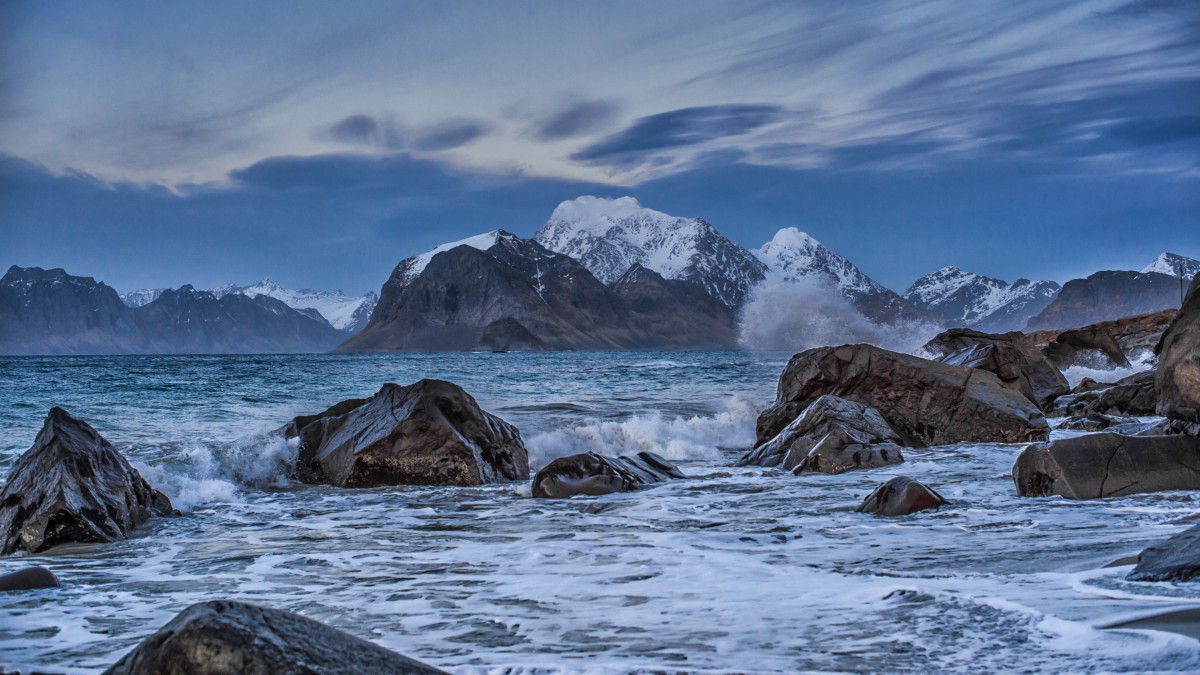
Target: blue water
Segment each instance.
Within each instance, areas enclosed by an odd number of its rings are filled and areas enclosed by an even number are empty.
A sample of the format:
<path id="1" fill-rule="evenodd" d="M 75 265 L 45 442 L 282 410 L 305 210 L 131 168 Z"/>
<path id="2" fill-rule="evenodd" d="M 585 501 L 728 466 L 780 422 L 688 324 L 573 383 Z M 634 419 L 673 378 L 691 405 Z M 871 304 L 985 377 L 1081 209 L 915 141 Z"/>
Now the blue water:
<path id="1" fill-rule="evenodd" d="M 754 415 L 770 401 L 787 354 L 747 352 L 311 356 L 0 358 L 0 476 L 31 444 L 49 407 L 56 404 L 93 424 L 185 513 L 155 521 L 134 540 L 0 559 L 0 573 L 34 562 L 54 568 L 65 588 L 0 595 L 0 667 L 97 673 L 193 601 L 232 597 L 296 611 L 455 672 L 793 672 L 798 670 L 1115 672 L 1200 670 L 1200 642 L 1166 632 L 1101 630 L 1112 621 L 1200 602 L 1195 585 L 1125 583 L 1128 568 L 1102 566 L 1184 528 L 1200 507 L 1200 494 L 1179 492 L 1092 502 L 1017 498 L 1007 474 L 1019 446 L 958 446 L 906 452 L 906 464 L 868 472 L 799 478 L 773 469 L 731 467 L 753 440 Z M 469 488 L 408 487 L 349 490 L 295 484 L 286 469 L 295 452 L 273 432 L 296 414 L 316 412 L 341 399 L 370 395 L 385 381 L 408 383 L 426 376 L 448 379 L 463 385 L 483 406 L 521 427 L 535 464 L 568 452 L 653 450 L 678 461 L 691 478 L 635 493 L 556 501 L 531 500 L 527 482 Z M 852 510 L 876 484 L 900 473 L 931 483 L 951 501 L 942 511 L 885 521 Z"/>

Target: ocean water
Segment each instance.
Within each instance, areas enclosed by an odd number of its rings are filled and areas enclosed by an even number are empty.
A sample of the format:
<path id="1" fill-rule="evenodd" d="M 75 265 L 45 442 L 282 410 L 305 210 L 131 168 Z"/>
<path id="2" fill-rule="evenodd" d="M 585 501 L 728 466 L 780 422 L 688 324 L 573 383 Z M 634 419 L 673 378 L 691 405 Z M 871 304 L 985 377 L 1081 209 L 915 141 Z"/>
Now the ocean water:
<path id="1" fill-rule="evenodd" d="M 59 589 L 0 595 L 0 668 L 99 672 L 192 602 L 230 597 L 295 611 L 456 673 L 772 672 L 821 671 L 952 672 L 1163 672 L 1200 670 L 1200 642 L 1171 633 L 1102 629 L 1113 622 L 1200 603 L 1200 584 L 1139 584 L 1122 580 L 1130 567 L 1104 567 L 1190 525 L 1200 511 L 1200 494 L 1176 492 L 1090 502 L 1017 498 L 1008 473 L 1019 445 L 968 445 L 905 451 L 906 463 L 889 469 L 799 478 L 778 470 L 731 466 L 752 441 L 755 413 L 770 401 L 787 353 L 678 352 L 316 356 L 0 358 L 0 477 L 30 445 L 49 407 L 57 404 L 94 425 L 185 513 L 153 522 L 136 538 L 115 544 L 79 546 L 47 555 L 0 558 L 0 573 L 35 563 L 51 567 L 67 585 Z M 527 482 L 471 488 L 405 487 L 345 490 L 296 484 L 285 469 L 296 451 L 272 433 L 294 415 L 318 411 L 344 398 L 369 395 L 387 381 L 407 383 L 426 376 L 462 384 L 483 406 L 521 427 L 535 464 L 569 452 L 652 450 L 677 461 L 690 478 L 632 493 L 555 501 L 531 500 Z M 930 483 L 950 501 L 942 510 L 892 520 L 852 511 L 877 484 L 900 473 Z"/>

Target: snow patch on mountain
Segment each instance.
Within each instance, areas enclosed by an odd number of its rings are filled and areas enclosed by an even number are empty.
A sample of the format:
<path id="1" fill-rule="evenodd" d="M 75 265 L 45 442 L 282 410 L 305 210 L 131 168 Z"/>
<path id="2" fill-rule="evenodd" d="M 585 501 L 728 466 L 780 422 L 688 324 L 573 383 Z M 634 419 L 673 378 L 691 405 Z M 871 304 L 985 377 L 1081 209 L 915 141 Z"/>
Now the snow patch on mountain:
<path id="1" fill-rule="evenodd" d="M 1184 279 L 1193 278 L 1200 273 L 1200 261 L 1177 254 L 1168 252 L 1163 252 L 1151 264 L 1141 270 L 1142 273 L 1159 273 L 1177 277 L 1181 268 Z"/>
<path id="2" fill-rule="evenodd" d="M 126 306 L 135 308 L 143 306 L 159 298 L 166 289 L 162 288 L 154 289 L 141 289 L 121 294 L 120 297 L 122 301 Z"/>
<path id="3" fill-rule="evenodd" d="M 1020 330 L 1029 318 L 1042 310 L 1058 294 L 1059 286 L 1056 282 L 1020 279 L 1011 284 L 1002 280 L 964 271 L 956 267 L 948 266 L 920 278 L 906 291 L 904 297 L 914 305 L 946 320 L 955 325 L 995 331 Z"/>
<path id="4" fill-rule="evenodd" d="M 794 227 L 779 229 L 772 239 L 753 253 L 769 268 L 768 278 L 777 281 L 831 286 L 849 295 L 885 294 L 891 291 L 871 279 L 846 259 L 837 254 L 806 233 Z"/>
<path id="5" fill-rule="evenodd" d="M 501 230 L 496 230 L 453 242 L 442 244 L 431 250 L 419 255 L 407 259 L 401 262 L 401 266 L 406 266 L 405 282 L 410 281 L 421 274 L 435 255 L 465 245 L 481 251 L 486 251 L 495 245 L 502 236 L 514 236 Z"/>
<path id="6" fill-rule="evenodd" d="M 240 294 L 251 298 L 262 295 L 279 300 L 291 308 L 302 311 L 307 310 L 315 311 L 335 328 L 352 332 L 360 330 L 366 325 L 379 296 L 373 291 L 360 296 L 351 297 L 339 290 L 330 292 L 310 289 L 293 290 L 285 288 L 267 278 L 253 285 L 245 286 L 230 284 L 211 289 L 210 292 L 218 298 L 231 294 Z"/>

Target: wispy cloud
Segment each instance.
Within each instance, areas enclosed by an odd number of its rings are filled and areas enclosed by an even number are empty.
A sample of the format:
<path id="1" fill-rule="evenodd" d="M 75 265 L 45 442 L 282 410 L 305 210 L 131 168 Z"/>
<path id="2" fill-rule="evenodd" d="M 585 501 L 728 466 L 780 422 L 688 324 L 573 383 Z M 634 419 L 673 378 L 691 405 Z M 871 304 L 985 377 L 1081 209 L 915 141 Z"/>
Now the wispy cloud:
<path id="1" fill-rule="evenodd" d="M 621 107 L 614 101 L 604 100 L 585 100 L 573 102 L 536 121 L 532 128 L 534 137 L 542 141 L 556 141 L 574 137 L 602 130 L 615 120 Z"/>

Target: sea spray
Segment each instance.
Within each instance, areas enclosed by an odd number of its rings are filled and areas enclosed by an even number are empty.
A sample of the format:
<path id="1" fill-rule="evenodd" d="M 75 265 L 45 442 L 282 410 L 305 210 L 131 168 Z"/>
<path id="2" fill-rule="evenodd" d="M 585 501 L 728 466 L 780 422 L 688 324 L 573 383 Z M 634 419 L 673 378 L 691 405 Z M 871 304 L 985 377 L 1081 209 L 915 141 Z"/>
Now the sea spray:
<path id="1" fill-rule="evenodd" d="M 162 448 L 161 453 L 163 459 L 153 464 L 135 463 L 140 472 L 154 485 L 168 494 L 176 508 L 186 512 L 196 507 L 216 503 L 233 503 L 241 501 L 241 490 L 247 487 L 260 489 L 285 486 L 293 481 L 294 462 L 298 454 L 298 439 L 287 440 L 278 431 L 256 435 L 231 443 L 214 443 L 196 442 L 177 448 Z"/>
<path id="2" fill-rule="evenodd" d="M 1062 371 L 1071 387 L 1076 387 L 1085 377 L 1096 381 L 1111 383 L 1137 373 L 1146 371 L 1155 367 L 1156 358 L 1151 350 L 1140 350 L 1129 355 L 1130 366 L 1112 367 L 1106 357 L 1094 349 L 1092 354 L 1077 356 L 1075 364 Z"/>

